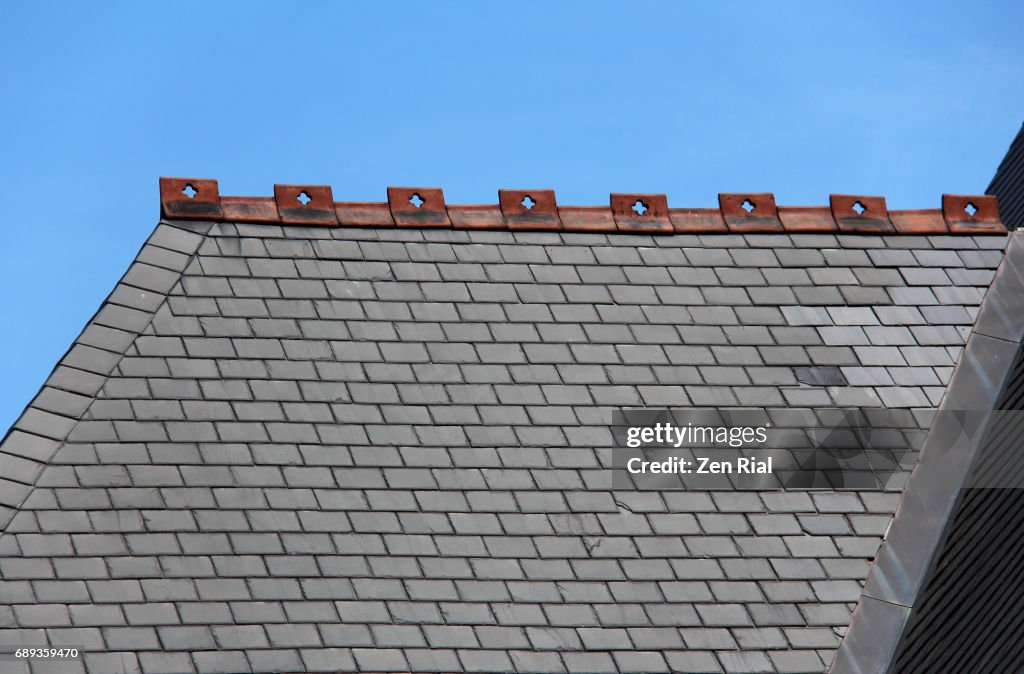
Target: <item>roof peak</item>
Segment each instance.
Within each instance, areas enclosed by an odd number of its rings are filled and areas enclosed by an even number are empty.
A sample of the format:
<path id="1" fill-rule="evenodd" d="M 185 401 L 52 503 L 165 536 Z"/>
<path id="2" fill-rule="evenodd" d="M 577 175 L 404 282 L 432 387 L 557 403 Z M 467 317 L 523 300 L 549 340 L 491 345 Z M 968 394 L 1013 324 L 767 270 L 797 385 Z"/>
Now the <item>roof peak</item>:
<path id="1" fill-rule="evenodd" d="M 665 194 L 612 193 L 609 206 L 558 206 L 553 189 L 523 190 L 500 189 L 497 205 L 447 205 L 441 188 L 413 187 L 387 187 L 387 202 L 335 202 L 330 185 L 274 185 L 274 197 L 221 197 L 216 179 L 161 177 L 160 184 L 162 214 L 165 218 L 315 226 L 400 227 L 659 234 L 688 233 L 793 233 L 832 232 L 862 234 L 1006 234 L 1006 229 L 1000 219 L 996 196 L 942 194 L 942 209 L 888 210 L 884 196 L 830 194 L 829 206 L 777 206 L 773 193 L 719 193 L 719 208 L 670 208 Z"/>

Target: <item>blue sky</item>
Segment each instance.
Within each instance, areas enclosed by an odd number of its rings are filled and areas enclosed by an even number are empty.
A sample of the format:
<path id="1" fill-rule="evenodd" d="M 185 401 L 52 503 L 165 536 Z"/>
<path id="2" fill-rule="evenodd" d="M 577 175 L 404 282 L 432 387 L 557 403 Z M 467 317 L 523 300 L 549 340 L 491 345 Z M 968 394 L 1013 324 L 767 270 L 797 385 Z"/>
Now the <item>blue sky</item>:
<path id="1" fill-rule="evenodd" d="M 665 192 L 672 206 L 712 206 L 719 191 L 774 191 L 780 204 L 826 204 L 829 193 L 884 194 L 891 208 L 938 207 L 941 192 L 982 193 L 1024 117 L 1024 6 L 1020 3 L 682 3 L 454 3 L 433 1 L 413 3 L 5 3 L 0 53 L 0 225 L 4 234 L 0 263 L 0 428 L 13 422 L 125 269 L 158 220 L 158 176 L 218 177 L 223 195 L 271 195 L 273 183 L 331 184 L 338 200 L 384 200 L 387 185 L 442 186 L 451 203 L 496 203 L 498 187 L 554 187 L 561 204 L 606 204 L 611 191 Z"/>

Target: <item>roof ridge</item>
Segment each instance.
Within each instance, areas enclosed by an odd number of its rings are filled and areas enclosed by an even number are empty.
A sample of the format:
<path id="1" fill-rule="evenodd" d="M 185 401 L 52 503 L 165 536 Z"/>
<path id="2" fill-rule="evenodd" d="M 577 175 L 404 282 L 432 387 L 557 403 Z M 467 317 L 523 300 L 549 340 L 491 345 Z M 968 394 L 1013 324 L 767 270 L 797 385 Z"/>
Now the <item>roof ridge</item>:
<path id="1" fill-rule="evenodd" d="M 665 194 L 612 193 L 609 206 L 558 206 L 553 190 L 499 190 L 498 205 L 447 205 L 441 188 L 411 187 L 387 187 L 387 202 L 335 202 L 330 185 L 274 185 L 274 197 L 221 197 L 216 179 L 161 177 L 160 184 L 162 214 L 164 218 L 314 226 L 395 227 L 651 234 L 700 233 L 781 233 L 925 234 L 1002 235 L 1007 231 L 1001 220 L 996 196 L 942 194 L 942 209 L 889 210 L 883 196 L 831 194 L 829 206 L 777 206 L 773 193 L 719 193 L 719 208 L 670 208 Z"/>

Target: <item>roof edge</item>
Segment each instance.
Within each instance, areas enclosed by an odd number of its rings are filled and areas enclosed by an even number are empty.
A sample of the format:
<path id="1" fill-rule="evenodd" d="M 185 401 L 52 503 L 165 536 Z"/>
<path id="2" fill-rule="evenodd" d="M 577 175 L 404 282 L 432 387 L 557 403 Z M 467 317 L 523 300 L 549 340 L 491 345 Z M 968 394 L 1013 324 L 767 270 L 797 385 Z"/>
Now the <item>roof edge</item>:
<path id="1" fill-rule="evenodd" d="M 1000 218 L 997 197 L 989 195 L 942 195 L 942 208 L 910 211 L 888 211 L 884 197 L 861 195 L 830 195 L 829 207 L 777 207 L 773 193 L 719 193 L 719 208 L 669 208 L 665 194 L 613 193 L 608 206 L 557 206 L 554 190 L 499 190 L 499 203 L 491 205 L 447 205 L 442 188 L 414 187 L 388 187 L 386 202 L 336 202 L 330 185 L 274 185 L 274 197 L 221 196 L 216 179 L 160 177 L 161 215 L 172 219 L 337 227 L 392 227 L 640 233 L 644 234 L 826 232 L 862 234 L 919 234 L 1003 235 L 1007 231 Z"/>
<path id="2" fill-rule="evenodd" d="M 148 327 L 201 245 L 213 223 L 187 222 L 170 223 L 161 221 L 143 245 L 127 270 L 51 372 L 39 391 L 0 441 L 0 536 L 30 494 L 39 477 L 82 419 L 107 380 L 131 345 Z"/>
<path id="3" fill-rule="evenodd" d="M 904 487 L 900 503 L 875 559 L 845 637 L 836 652 L 829 674 L 874 674 L 890 672 L 912 611 L 919 600 L 936 555 L 940 553 L 950 520 L 983 435 L 964 441 L 936 415 L 914 470 Z M 1024 337 L 1024 278 L 1018 273 L 1024 263 L 1024 232 L 1011 232 L 1004 257 L 984 297 L 970 335 L 937 411 L 981 410 L 986 412 L 995 409 Z"/>
<path id="4" fill-rule="evenodd" d="M 999 197 L 1000 216 L 1007 228 L 1012 230 L 1024 227 L 1024 178 L 1024 125 L 1022 125 L 1000 163 L 985 192 Z"/>

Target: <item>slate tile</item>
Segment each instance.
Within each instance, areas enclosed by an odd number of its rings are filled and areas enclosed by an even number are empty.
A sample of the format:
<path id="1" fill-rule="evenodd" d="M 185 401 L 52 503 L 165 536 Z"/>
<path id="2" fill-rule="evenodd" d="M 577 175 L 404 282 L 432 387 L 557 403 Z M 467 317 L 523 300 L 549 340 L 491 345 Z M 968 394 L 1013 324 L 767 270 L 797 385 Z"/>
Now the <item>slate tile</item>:
<path id="1" fill-rule="evenodd" d="M 811 325 L 815 326 L 826 325 L 832 325 L 833 321 L 830 313 L 823 307 L 785 306 L 780 307 L 783 314 L 790 325 Z"/>
<path id="2" fill-rule="evenodd" d="M 760 672 L 771 671 L 772 665 L 768 657 L 767 653 L 756 651 L 726 651 L 718 654 L 720 661 L 725 672 L 734 673 Z"/>
<path id="3" fill-rule="evenodd" d="M 617 665 L 612 658 L 611 654 L 606 652 L 568 652 L 563 654 L 562 658 L 568 672 L 575 672 L 591 674 L 602 674 L 620 671 Z"/>
<path id="4" fill-rule="evenodd" d="M 797 673 L 812 672 L 821 672 L 826 665 L 815 651 L 811 650 L 796 651 L 772 651 L 767 654 L 777 670 Z"/>

